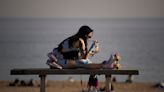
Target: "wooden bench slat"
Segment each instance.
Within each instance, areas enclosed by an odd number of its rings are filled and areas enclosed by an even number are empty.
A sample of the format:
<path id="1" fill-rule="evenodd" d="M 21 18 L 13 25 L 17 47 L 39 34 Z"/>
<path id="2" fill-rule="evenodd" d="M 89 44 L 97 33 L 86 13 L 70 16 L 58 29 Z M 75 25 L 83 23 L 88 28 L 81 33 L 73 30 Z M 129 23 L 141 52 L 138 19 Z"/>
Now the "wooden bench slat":
<path id="1" fill-rule="evenodd" d="M 57 69 L 41 68 L 31 68 L 27 69 L 12 69 L 11 71 L 11 75 L 54 75 L 58 74 L 60 75 L 64 75 L 69 74 L 67 75 L 71 74 L 75 75 L 82 74 L 98 74 L 102 75 L 100 74 L 111 75 L 137 75 L 139 74 L 138 70 L 119 70 L 103 69 Z"/>
<path id="2" fill-rule="evenodd" d="M 138 75 L 139 73 L 139 71 L 137 70 L 119 70 L 103 69 L 57 69 L 41 68 L 29 68 L 27 69 L 12 69 L 10 72 L 11 75 L 39 75 L 40 79 L 41 86 L 40 87 L 40 92 L 44 92 L 46 91 L 45 89 L 45 85 L 46 75 L 67 75 L 74 74 L 72 75 L 85 74 L 97 74 L 101 75 L 101 74 L 105 75 L 106 81 L 105 80 L 106 86 L 105 85 L 106 89 L 106 92 L 110 92 L 111 88 L 111 75 Z"/>

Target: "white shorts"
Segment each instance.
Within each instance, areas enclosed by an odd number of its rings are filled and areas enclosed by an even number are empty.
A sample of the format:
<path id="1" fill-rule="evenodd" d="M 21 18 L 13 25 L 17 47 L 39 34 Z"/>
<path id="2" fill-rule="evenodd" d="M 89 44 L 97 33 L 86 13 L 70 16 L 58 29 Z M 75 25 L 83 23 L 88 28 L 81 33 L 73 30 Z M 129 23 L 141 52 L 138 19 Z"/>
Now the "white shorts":
<path id="1" fill-rule="evenodd" d="M 69 68 L 68 64 L 69 60 L 63 58 L 63 56 L 56 48 L 52 51 L 54 52 L 49 53 L 48 56 L 50 59 L 55 59 L 55 60 L 57 63 L 58 64 L 61 66 L 63 67 L 61 68 Z M 79 64 L 88 64 L 93 63 L 88 59 L 79 59 L 75 60 L 77 67 L 81 65 Z"/>

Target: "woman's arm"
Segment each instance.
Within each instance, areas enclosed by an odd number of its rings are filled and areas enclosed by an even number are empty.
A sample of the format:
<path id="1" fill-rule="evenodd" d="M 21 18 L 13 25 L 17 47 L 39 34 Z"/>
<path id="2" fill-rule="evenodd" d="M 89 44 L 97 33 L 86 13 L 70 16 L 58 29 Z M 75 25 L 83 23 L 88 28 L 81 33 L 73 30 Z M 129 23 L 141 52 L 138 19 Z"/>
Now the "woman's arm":
<path id="1" fill-rule="evenodd" d="M 94 54 L 99 52 L 99 44 L 97 40 L 94 40 L 90 48 L 87 53 L 88 55 L 87 54 L 88 58 L 89 58 L 89 57 L 94 55 Z"/>
<path id="2" fill-rule="evenodd" d="M 85 59 L 89 58 L 91 55 L 92 57 L 95 52 L 96 54 L 97 53 L 99 52 L 99 48 L 98 43 L 97 41 L 94 41 L 93 45 L 94 46 L 89 49 L 91 50 L 85 51 L 87 50 L 83 39 L 79 38 L 81 39 L 79 39 L 82 46 L 81 45 L 82 52 L 83 50 L 83 54 L 82 58 Z M 94 52 L 93 51 L 92 49 L 94 48 Z"/>
<path id="3" fill-rule="evenodd" d="M 84 40 L 81 38 L 79 38 L 80 44 L 81 44 L 80 48 L 82 57 L 82 59 L 87 59 L 88 57 L 87 52 L 89 51 L 86 51 L 86 48 Z"/>

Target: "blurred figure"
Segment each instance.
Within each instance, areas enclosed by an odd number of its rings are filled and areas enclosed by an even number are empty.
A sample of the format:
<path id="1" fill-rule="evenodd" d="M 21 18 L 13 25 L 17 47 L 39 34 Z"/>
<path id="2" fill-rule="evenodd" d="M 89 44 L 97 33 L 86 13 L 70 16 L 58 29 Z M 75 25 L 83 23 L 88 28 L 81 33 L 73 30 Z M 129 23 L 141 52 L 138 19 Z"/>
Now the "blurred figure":
<path id="1" fill-rule="evenodd" d="M 85 25 L 85 26 L 80 27 L 79 31 L 74 35 L 67 38 L 60 43 L 57 48 L 54 48 L 53 51 L 48 54 L 49 59 L 47 61 L 47 65 L 49 65 L 51 69 L 52 68 L 56 68 L 60 69 L 67 68 L 78 68 L 95 69 L 112 69 L 119 68 L 119 64 L 117 64 L 116 59 L 117 61 L 121 58 L 119 58 L 119 54 L 111 55 L 110 59 L 104 62 L 104 61 L 98 64 L 92 62 L 89 58 L 89 57 L 94 55 L 94 54 L 99 52 L 98 41 L 97 43 L 96 39 L 88 50 L 88 39 L 90 39 L 91 38 L 93 34 L 93 30 L 88 26 Z M 113 63 L 114 62 L 116 63 Z"/>
<path id="2" fill-rule="evenodd" d="M 88 92 L 97 92 L 98 90 L 98 88 L 99 84 L 98 79 L 96 75 L 90 75 L 88 82 Z"/>

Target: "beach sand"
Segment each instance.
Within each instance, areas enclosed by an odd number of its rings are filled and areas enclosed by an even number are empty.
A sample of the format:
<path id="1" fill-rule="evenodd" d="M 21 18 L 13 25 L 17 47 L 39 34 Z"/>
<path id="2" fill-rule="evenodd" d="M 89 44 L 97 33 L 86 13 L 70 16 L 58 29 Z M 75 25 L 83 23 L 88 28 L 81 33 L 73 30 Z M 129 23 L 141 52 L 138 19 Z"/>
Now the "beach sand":
<path id="1" fill-rule="evenodd" d="M 164 92 L 164 89 L 156 88 L 155 88 L 152 86 L 156 84 L 154 83 L 135 83 L 137 82 L 131 83 L 127 83 L 120 82 L 112 84 L 114 85 L 115 92 Z M 65 80 L 67 81 L 60 81 L 48 80 L 46 83 L 46 92 L 82 92 L 82 87 L 80 81 L 76 81 L 72 82 Z M 5 81 L 1 80 L 0 83 L 0 92 L 39 92 L 40 88 L 39 87 L 39 81 L 35 81 L 34 84 L 35 82 L 34 86 L 31 87 L 27 86 L 19 86 L 21 85 L 15 86 L 9 86 L 9 83 L 12 81 Z M 85 90 L 87 86 L 87 82 L 83 82 L 83 87 Z M 103 87 L 104 85 L 104 83 L 102 82 L 100 82 L 100 87 Z"/>

